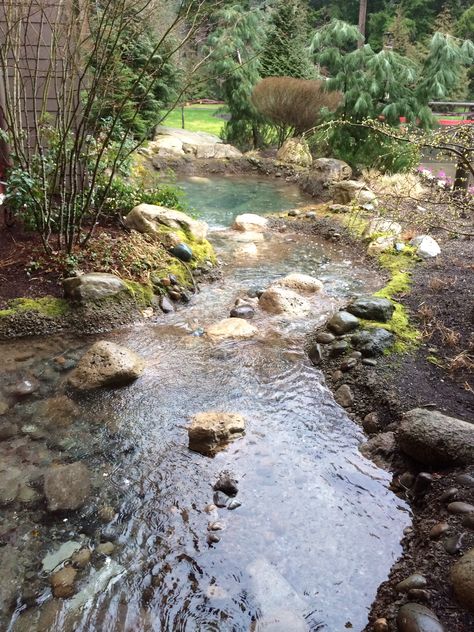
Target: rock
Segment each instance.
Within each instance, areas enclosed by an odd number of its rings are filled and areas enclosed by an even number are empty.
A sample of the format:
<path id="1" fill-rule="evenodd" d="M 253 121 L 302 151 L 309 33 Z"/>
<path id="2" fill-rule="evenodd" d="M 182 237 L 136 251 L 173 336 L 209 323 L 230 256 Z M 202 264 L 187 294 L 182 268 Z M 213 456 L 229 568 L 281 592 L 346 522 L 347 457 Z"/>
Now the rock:
<path id="1" fill-rule="evenodd" d="M 461 485 L 470 488 L 474 488 L 474 477 L 468 474 L 464 473 L 457 476 L 455 480 L 458 485 Z"/>
<path id="2" fill-rule="evenodd" d="M 448 538 L 444 542 L 444 547 L 447 553 L 451 555 L 454 555 L 458 553 L 462 550 L 462 546 L 464 538 L 466 534 L 462 533 L 460 534 L 456 534 Z"/>
<path id="3" fill-rule="evenodd" d="M 395 588 L 398 592 L 407 592 L 412 589 L 417 588 L 415 589 L 424 588 L 427 586 L 427 581 L 425 577 L 420 574 L 416 573 L 411 575 L 397 584 Z"/>
<path id="4" fill-rule="evenodd" d="M 215 491 L 213 497 L 213 502 L 216 506 L 217 507 L 221 508 L 226 507 L 229 500 L 229 498 L 226 494 L 221 491 Z"/>
<path id="5" fill-rule="evenodd" d="M 20 398 L 27 397 L 32 394 L 38 390 L 40 385 L 38 381 L 34 378 L 26 378 L 17 382 L 14 386 L 12 390 L 13 395 Z"/>
<path id="6" fill-rule="evenodd" d="M 360 205 L 371 203 L 372 204 L 376 203 L 376 195 L 367 186 L 364 182 L 348 180 L 334 182 L 332 183 L 330 189 L 334 203 L 345 205 L 349 204 L 353 201 Z"/>
<path id="7" fill-rule="evenodd" d="M 208 530 L 211 531 L 217 531 L 224 530 L 225 528 L 225 523 L 221 521 L 213 521 L 215 522 L 210 522 L 208 525 Z"/>
<path id="8" fill-rule="evenodd" d="M 373 367 L 377 366 L 377 362 L 375 359 L 371 358 L 363 358 L 361 362 L 363 363 L 361 364 L 368 366 Z"/>
<path id="9" fill-rule="evenodd" d="M 328 344 L 335 341 L 335 339 L 336 339 L 334 335 L 328 332 L 321 332 L 319 333 L 318 333 L 315 339 L 317 343 L 324 344 Z"/>
<path id="10" fill-rule="evenodd" d="M 260 287 L 253 286 L 248 289 L 247 294 L 250 298 L 256 298 L 258 299 L 261 295 L 263 293 L 264 289 Z"/>
<path id="11" fill-rule="evenodd" d="M 337 214 L 342 213 L 348 213 L 351 211 L 351 207 L 349 205 L 337 204 L 332 204 L 328 206 L 328 210 L 332 212 Z"/>
<path id="12" fill-rule="evenodd" d="M 104 505 L 99 509 L 98 514 L 99 520 L 103 523 L 107 523 L 111 522 L 114 518 L 117 512 L 116 511 L 112 506 L 108 505 Z"/>
<path id="13" fill-rule="evenodd" d="M 444 632 L 444 629 L 439 620 L 433 612 L 425 606 L 415 603 L 407 603 L 400 608 L 397 617 L 397 622 L 398 632 Z"/>
<path id="14" fill-rule="evenodd" d="M 55 467 L 50 467 L 46 472 L 44 478 L 44 491 L 47 501 L 49 511 L 56 511 L 75 510 L 82 506 L 89 496 L 91 488 L 89 469 L 81 462 L 74 463 Z"/>
<path id="15" fill-rule="evenodd" d="M 474 463 L 474 425 L 470 423 L 447 416 L 437 411 L 417 408 L 406 413 L 399 427 L 398 438 L 401 449 L 411 457 L 427 465 L 447 465 L 454 464 L 466 465 Z"/>
<path id="16" fill-rule="evenodd" d="M 80 409 L 70 398 L 65 395 L 61 395 L 41 401 L 36 408 L 36 413 L 40 420 L 45 422 L 52 427 L 67 427 L 76 419 L 80 416 Z"/>
<path id="17" fill-rule="evenodd" d="M 0 473 L 0 507 L 7 506 L 15 501 L 19 495 L 23 474 L 21 469 L 16 467 L 9 467 L 8 470 L 5 466 Z"/>
<path id="18" fill-rule="evenodd" d="M 441 251 L 439 244 L 431 236 L 427 235 L 422 235 L 416 237 L 410 241 L 410 245 L 416 247 L 416 252 L 419 257 L 426 259 L 435 257 L 439 255 Z"/>
<path id="19" fill-rule="evenodd" d="M 371 357 L 383 355 L 384 351 L 393 345 L 395 338 L 393 334 L 382 328 L 374 327 L 374 328 L 363 330 L 355 334 L 351 337 L 351 341 L 354 347 L 361 352 L 364 357 Z"/>
<path id="20" fill-rule="evenodd" d="M 352 169 L 347 163 L 333 158 L 320 158 L 313 161 L 312 169 L 308 172 L 300 176 L 300 184 L 303 190 L 313 196 L 322 199 L 328 197 L 328 187 L 331 182 L 349 179 L 352 175 Z"/>
<path id="21" fill-rule="evenodd" d="M 206 333 L 209 338 L 216 341 L 219 340 L 232 338 L 239 339 L 245 339 L 253 337 L 258 334 L 257 328 L 249 323 L 243 318 L 232 317 L 230 318 L 224 319 L 208 327 Z"/>
<path id="22" fill-rule="evenodd" d="M 206 540 L 209 546 L 210 546 L 219 542 L 220 542 L 220 538 L 216 533 L 212 532 L 208 534 Z"/>
<path id="23" fill-rule="evenodd" d="M 304 139 L 292 137 L 287 139 L 280 148 L 277 153 L 276 160 L 289 164 L 292 164 L 303 167 L 310 167 L 313 161 L 312 156 L 307 143 Z"/>
<path id="24" fill-rule="evenodd" d="M 255 311 L 253 307 L 249 305 L 242 304 L 233 308 L 230 313 L 230 318 L 236 318 L 251 319 L 255 316 Z"/>
<path id="25" fill-rule="evenodd" d="M 439 500 L 444 503 L 449 502 L 456 500 L 457 494 L 458 496 L 459 491 L 456 487 L 451 487 L 446 490 L 440 495 Z"/>
<path id="26" fill-rule="evenodd" d="M 371 437 L 368 441 L 360 446 L 361 453 L 367 458 L 372 460 L 381 467 L 384 467 L 392 458 L 396 450 L 397 444 L 396 446 L 395 432 L 388 432 L 380 433 Z"/>
<path id="27" fill-rule="evenodd" d="M 349 332 L 355 329 L 359 326 L 359 319 L 352 314 L 346 311 L 341 311 L 337 313 L 328 321 L 327 326 L 330 329 L 338 335 L 341 335 Z"/>
<path id="28" fill-rule="evenodd" d="M 142 233 L 158 236 L 163 235 L 163 226 L 174 229 L 181 229 L 195 240 L 202 243 L 206 238 L 208 229 L 207 223 L 192 218 L 183 212 L 156 205 L 142 203 L 132 209 L 125 218 L 124 222 L 127 227 Z"/>
<path id="29" fill-rule="evenodd" d="M 295 317 L 301 317 L 309 314 L 312 308 L 308 300 L 291 290 L 284 287 L 280 287 L 272 285 L 263 292 L 259 299 L 259 305 L 261 309 L 270 313 Z"/>
<path id="30" fill-rule="evenodd" d="M 409 600 L 418 601 L 429 602 L 431 595 L 428 590 L 413 588 L 408 591 L 407 596 Z"/>
<path id="31" fill-rule="evenodd" d="M 104 273 L 89 273 L 78 276 L 64 279 L 63 284 L 64 294 L 66 298 L 76 301 L 83 302 L 99 300 L 116 295 L 129 290 L 123 280 L 114 274 Z"/>
<path id="32" fill-rule="evenodd" d="M 228 144 L 224 144 L 220 138 L 212 134 L 201 132 L 194 132 L 178 128 L 174 128 L 163 126 L 158 126 L 155 131 L 155 135 L 154 140 L 150 142 L 146 148 L 142 148 L 141 152 L 152 157 L 155 155 L 163 159 L 176 159 L 180 158 L 193 159 L 237 159 L 242 157 L 242 153 L 234 147 Z"/>
<path id="33" fill-rule="evenodd" d="M 83 548 L 78 551 L 72 556 L 71 561 L 74 567 L 79 569 L 83 569 L 89 564 L 91 557 L 92 551 L 88 548 Z"/>
<path id="34" fill-rule="evenodd" d="M 187 262 L 191 261 L 193 256 L 193 252 L 191 248 L 186 244 L 181 242 L 171 248 L 170 251 L 171 254 L 182 261 Z"/>
<path id="35" fill-rule="evenodd" d="M 101 555 L 110 557 L 115 549 L 115 545 L 111 542 L 105 542 L 98 545 L 95 550 L 97 553 Z"/>
<path id="36" fill-rule="evenodd" d="M 71 566 L 67 566 L 54 573 L 50 577 L 50 583 L 54 597 L 59 598 L 69 598 L 75 593 L 74 582 L 77 574 L 77 570 Z"/>
<path id="37" fill-rule="evenodd" d="M 455 501 L 448 504 L 447 509 L 449 513 L 456 514 L 468 514 L 474 511 L 474 505 L 464 502 L 459 501 Z"/>
<path id="38" fill-rule="evenodd" d="M 102 387 L 122 386 L 136 380 L 142 373 L 144 369 L 144 362 L 139 355 L 127 348 L 108 341 L 98 341 L 82 357 L 75 368 L 68 377 L 68 383 L 75 388 L 82 390 L 92 389 Z"/>
<path id="39" fill-rule="evenodd" d="M 171 313 L 175 311 L 175 308 L 173 304 L 167 296 L 162 296 L 160 299 L 160 306 L 162 310 L 165 314 Z"/>
<path id="40" fill-rule="evenodd" d="M 345 340 L 337 340 L 330 344 L 328 348 L 329 352 L 329 357 L 334 358 L 343 355 L 347 352 L 350 347 L 349 343 Z"/>
<path id="41" fill-rule="evenodd" d="M 388 236 L 380 236 L 369 243 L 367 250 L 367 254 L 370 256 L 378 256 L 378 255 L 393 249 L 395 242 L 395 238 Z"/>
<path id="42" fill-rule="evenodd" d="M 323 283 L 316 278 L 305 274 L 296 273 L 292 273 L 273 282 L 271 286 L 279 286 L 288 288 L 296 292 L 313 293 L 321 292 L 323 288 Z"/>
<path id="43" fill-rule="evenodd" d="M 317 343 L 316 343 L 309 348 L 308 352 L 308 356 L 313 365 L 319 365 L 322 360 L 322 351 L 321 346 Z"/>
<path id="44" fill-rule="evenodd" d="M 240 507 L 242 504 L 241 502 L 235 499 L 233 499 L 228 503 L 227 508 L 229 510 L 234 510 Z"/>
<path id="45" fill-rule="evenodd" d="M 339 370 L 337 370 L 333 372 L 331 378 L 332 376 L 333 381 L 337 382 L 337 381 L 341 380 L 344 376 L 343 372 Z"/>
<path id="46" fill-rule="evenodd" d="M 467 528 L 471 530 L 474 530 L 474 512 L 467 514 L 463 516 L 462 521 L 462 525 Z"/>
<path id="47" fill-rule="evenodd" d="M 213 487 L 214 490 L 224 492 L 228 496 L 232 497 L 238 494 L 238 485 L 236 480 L 227 472 L 222 472 Z"/>
<path id="48" fill-rule="evenodd" d="M 437 539 L 442 535 L 443 535 L 448 532 L 450 528 L 448 523 L 444 522 L 443 522 L 435 524 L 430 531 L 429 536 L 432 539 Z"/>
<path id="49" fill-rule="evenodd" d="M 413 486 L 415 481 L 415 477 L 411 472 L 405 471 L 399 478 L 399 482 L 402 488 L 407 489 L 411 489 Z"/>
<path id="50" fill-rule="evenodd" d="M 258 233 L 266 230 L 268 226 L 268 219 L 262 216 L 255 214 L 245 213 L 247 214 L 241 214 L 236 217 L 232 226 L 233 230 L 244 232 L 254 232 Z"/>
<path id="51" fill-rule="evenodd" d="M 370 222 L 368 226 L 364 231 L 364 236 L 371 238 L 376 236 L 393 237 L 397 237 L 401 234 L 402 230 L 402 226 L 398 223 L 386 218 L 382 217 L 374 217 Z"/>
<path id="52" fill-rule="evenodd" d="M 471 612 L 474 612 L 474 548 L 463 555 L 460 560 L 455 563 L 451 571 L 451 580 L 456 597 L 461 604 Z"/>
<path id="53" fill-rule="evenodd" d="M 380 431 L 381 427 L 380 421 L 377 412 L 371 412 L 366 415 L 363 420 L 362 424 L 365 431 L 369 434 L 374 434 Z"/>
<path id="54" fill-rule="evenodd" d="M 389 628 L 388 623 L 386 618 L 379 618 L 374 622 L 373 627 L 373 632 L 389 632 Z"/>
<path id="55" fill-rule="evenodd" d="M 352 406 L 354 402 L 354 396 L 349 386 L 344 384 L 338 388 L 334 394 L 335 399 L 338 404 L 345 408 L 348 408 Z"/>
<path id="56" fill-rule="evenodd" d="M 0 426 L 0 441 L 7 440 L 17 435 L 19 431 L 17 424 L 2 422 Z"/>
<path id="57" fill-rule="evenodd" d="M 242 437 L 245 433 L 245 420 L 241 415 L 232 413 L 216 412 L 212 411 L 195 414 L 191 420 L 191 424 L 188 428 L 189 448 L 194 451 L 207 455 L 211 455 L 223 448 L 230 442 Z"/>
<path id="58" fill-rule="evenodd" d="M 342 362 L 340 366 L 340 370 L 344 372 L 350 371 L 351 370 L 357 366 L 358 362 L 356 358 L 348 358 L 348 359 Z"/>
<path id="59" fill-rule="evenodd" d="M 423 496 L 432 486 L 433 480 L 433 476 L 430 474 L 425 472 L 421 472 L 417 475 L 413 489 L 415 496 Z"/>
<path id="60" fill-rule="evenodd" d="M 347 311 L 360 318 L 381 322 L 386 322 L 390 321 L 394 312 L 395 308 L 393 304 L 390 300 L 383 298 L 373 296 L 369 297 L 361 297 L 352 302 L 346 309 Z"/>

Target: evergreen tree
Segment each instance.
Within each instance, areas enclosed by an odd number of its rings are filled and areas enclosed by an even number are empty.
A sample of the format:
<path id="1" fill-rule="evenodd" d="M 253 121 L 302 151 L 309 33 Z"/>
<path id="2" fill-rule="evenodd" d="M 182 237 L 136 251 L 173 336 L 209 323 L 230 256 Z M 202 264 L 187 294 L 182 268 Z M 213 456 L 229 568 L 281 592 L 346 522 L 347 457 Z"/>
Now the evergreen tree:
<path id="1" fill-rule="evenodd" d="M 263 124 L 262 119 L 252 104 L 251 95 L 254 87 L 260 79 L 260 64 L 259 57 L 265 37 L 265 21 L 260 9 L 246 10 L 239 4 L 221 9 L 215 16 L 214 28 L 207 40 L 206 51 L 210 56 L 209 72 L 217 78 L 217 86 L 230 112 L 230 119 L 225 125 L 224 136 L 227 141 L 243 147 L 251 146 L 256 147 L 261 143 L 260 128 Z"/>
<path id="2" fill-rule="evenodd" d="M 308 33 L 307 18 L 307 11 L 300 0 L 277 0 L 271 14 L 269 29 L 264 49 L 260 59 L 262 77 L 285 76 L 303 79 L 310 79 L 315 77 L 315 70 L 307 46 Z"/>

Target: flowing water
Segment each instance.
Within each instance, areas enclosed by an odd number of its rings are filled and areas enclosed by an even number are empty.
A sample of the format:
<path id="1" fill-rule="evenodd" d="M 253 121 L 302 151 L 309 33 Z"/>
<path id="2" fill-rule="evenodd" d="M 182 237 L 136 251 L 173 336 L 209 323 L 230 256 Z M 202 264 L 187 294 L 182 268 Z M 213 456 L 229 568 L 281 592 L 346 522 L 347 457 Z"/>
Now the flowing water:
<path id="1" fill-rule="evenodd" d="M 4 344 L 1 385 L 9 419 L 18 432 L 0 443 L 2 476 L 17 472 L 18 498 L 6 506 L 0 519 L 1 561 L 0 596 L 8 593 L 7 581 L 15 585 L 16 609 L 3 619 L 9 631 L 229 632 L 362 631 L 376 590 L 399 555 L 402 530 L 410 522 L 406 506 L 388 490 L 390 476 L 362 457 L 357 449 L 363 434 L 334 401 L 320 373 L 304 356 L 304 338 L 343 297 L 375 287 L 376 280 L 356 261 L 347 260 L 338 247 L 286 232 L 273 234 L 257 244 L 257 254 L 251 255 L 224 232 L 214 231 L 211 237 L 223 262 L 223 280 L 202 288 L 189 305 L 173 314 L 105 336 L 136 350 L 148 361 L 144 376 L 128 387 L 75 397 L 81 415 L 72 421 L 59 414 L 45 421 L 40 409 L 44 399 L 63 392 L 63 377 L 92 340 L 57 338 Z M 313 315 L 301 321 L 257 314 L 253 322 L 260 333 L 252 340 L 211 342 L 200 334 L 207 325 L 227 316 L 236 298 L 291 271 L 307 272 L 323 279 L 328 297 L 315 302 Z M 41 495 L 40 474 L 47 465 L 83 459 L 92 472 L 94 484 L 92 498 L 80 512 L 59 517 L 46 513 Z M 96 546 L 99 541 L 112 541 L 116 547 L 109 558 L 93 554 L 92 563 L 76 577 L 77 594 L 71 599 L 52 599 L 42 559 L 68 541 Z M 186 427 L 193 413 L 215 409 L 243 414 L 247 423 L 246 435 L 212 458 L 188 451 Z M 235 191 L 243 191 L 241 181 L 187 182 L 188 196 L 214 227 L 227 223 L 233 211 Z M 237 510 L 218 509 L 220 542 L 208 545 L 208 522 L 217 519 L 205 509 L 213 501 L 213 482 L 226 469 L 238 480 Z M 272 190 L 273 211 L 307 201 L 294 198 L 295 190 Z M 24 378 L 37 386 L 33 394 L 22 398 L 13 391 Z M 222 191 L 226 192 L 225 222 L 215 215 Z M 113 507 L 108 523 L 99 521 L 100 508 Z M 266 199 L 269 187 L 256 182 L 254 191 Z M 240 210 L 270 210 L 252 203 Z"/>

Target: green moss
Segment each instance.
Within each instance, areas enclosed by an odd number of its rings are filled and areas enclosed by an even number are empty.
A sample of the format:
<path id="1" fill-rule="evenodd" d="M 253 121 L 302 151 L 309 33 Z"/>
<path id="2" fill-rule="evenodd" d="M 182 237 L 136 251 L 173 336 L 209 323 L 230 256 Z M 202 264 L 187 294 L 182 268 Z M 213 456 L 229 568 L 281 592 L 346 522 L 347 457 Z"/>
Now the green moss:
<path id="1" fill-rule="evenodd" d="M 360 210 L 356 209 L 349 214 L 342 215 L 340 220 L 342 224 L 346 227 L 350 234 L 357 238 L 362 238 L 365 234 L 369 225 L 369 221 L 364 218 Z"/>
<path id="2" fill-rule="evenodd" d="M 63 299 L 48 296 L 36 299 L 28 298 L 17 298 L 9 302 L 8 308 L 0 311 L 0 317 L 5 317 L 12 316 L 19 313 L 30 312 L 36 312 L 45 316 L 52 317 L 59 317 L 65 315 L 70 309 L 68 302 L 64 299 Z"/>
<path id="3" fill-rule="evenodd" d="M 143 284 L 133 281 L 123 281 L 126 285 L 129 292 L 133 298 L 136 303 L 141 306 L 149 306 L 153 300 L 154 294 L 152 286 L 147 284 Z"/>

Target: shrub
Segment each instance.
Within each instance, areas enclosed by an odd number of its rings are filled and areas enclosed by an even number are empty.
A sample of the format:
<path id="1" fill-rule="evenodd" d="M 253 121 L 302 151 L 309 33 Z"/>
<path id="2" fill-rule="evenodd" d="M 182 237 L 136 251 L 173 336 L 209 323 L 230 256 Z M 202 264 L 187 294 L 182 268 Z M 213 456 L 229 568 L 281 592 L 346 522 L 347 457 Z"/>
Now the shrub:
<path id="1" fill-rule="evenodd" d="M 324 88 L 324 81 L 298 79 L 290 77 L 269 77 L 259 82 L 255 87 L 252 94 L 252 101 L 257 110 L 267 119 L 277 127 L 280 146 L 288 136 L 293 135 L 299 136 L 313 127 L 319 122 L 326 112 L 335 110 L 340 102 L 342 96 L 337 92 L 327 92 Z"/>

